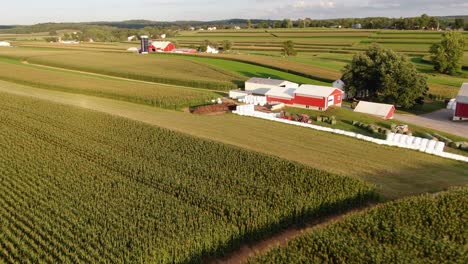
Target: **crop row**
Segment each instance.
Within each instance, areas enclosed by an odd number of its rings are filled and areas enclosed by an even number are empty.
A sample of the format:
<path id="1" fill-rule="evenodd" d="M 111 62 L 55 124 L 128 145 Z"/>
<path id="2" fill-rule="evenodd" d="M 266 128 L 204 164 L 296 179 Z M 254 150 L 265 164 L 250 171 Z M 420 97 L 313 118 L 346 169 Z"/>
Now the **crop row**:
<path id="1" fill-rule="evenodd" d="M 265 255 L 250 261 L 252 263 L 324 263 L 467 263 L 468 257 L 466 245 L 468 241 L 468 236 L 466 232 L 468 225 L 466 220 L 468 209 L 468 187 L 461 187 L 435 195 L 430 194 L 389 203 L 364 213 L 348 217 L 343 221 L 311 232 L 290 242 L 285 248 L 278 248 L 273 250 Z"/>
<path id="2" fill-rule="evenodd" d="M 205 256 L 223 254 L 228 250 L 239 247 L 243 242 L 260 239 L 291 224 L 300 223 L 309 217 L 317 217 L 358 206 L 376 197 L 371 186 L 354 179 L 335 175 L 276 158 L 134 122 L 97 113 L 4 94 L 0 94 L 0 180 L 0 262 L 151 262 L 155 263 L 202 262 Z"/>

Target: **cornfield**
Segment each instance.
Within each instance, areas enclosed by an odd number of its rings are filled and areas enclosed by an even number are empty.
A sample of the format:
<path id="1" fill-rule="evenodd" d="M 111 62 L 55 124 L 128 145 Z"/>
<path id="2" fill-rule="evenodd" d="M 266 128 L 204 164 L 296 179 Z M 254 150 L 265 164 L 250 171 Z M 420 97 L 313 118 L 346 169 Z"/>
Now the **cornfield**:
<path id="1" fill-rule="evenodd" d="M 203 262 L 206 256 L 222 255 L 248 241 L 260 239 L 293 223 L 299 223 L 310 217 L 318 217 L 361 205 L 376 197 L 372 186 L 351 178 L 331 174 L 288 161 L 201 139 L 121 118 L 32 99 L 13 96 L 0 93 L 0 224 L 0 262 L 45 262 L 56 263 L 85 262 L 89 263 L 104 262 L 172 263 Z"/>
<path id="2" fill-rule="evenodd" d="M 0 62 L 0 79 L 39 88 L 57 90 L 67 92 L 77 93 L 103 97 L 114 99 L 127 101 L 170 109 L 178 109 L 189 106 L 204 104 L 214 98 L 219 96 L 213 92 L 158 84 L 150 84 L 111 79 L 48 69 L 44 69 L 30 66 L 22 65 L 13 61 L 9 62 L 5 59 Z"/>
<path id="3" fill-rule="evenodd" d="M 275 249 L 265 255 L 251 261 L 250 263 L 407 263 L 468 263 L 467 245 L 468 241 L 468 236 L 466 232 L 468 228 L 468 187 L 464 186 L 434 195 L 430 194 L 389 203 L 371 210 L 364 214 L 351 216 L 344 221 L 313 232 L 292 241 L 283 249 Z"/>

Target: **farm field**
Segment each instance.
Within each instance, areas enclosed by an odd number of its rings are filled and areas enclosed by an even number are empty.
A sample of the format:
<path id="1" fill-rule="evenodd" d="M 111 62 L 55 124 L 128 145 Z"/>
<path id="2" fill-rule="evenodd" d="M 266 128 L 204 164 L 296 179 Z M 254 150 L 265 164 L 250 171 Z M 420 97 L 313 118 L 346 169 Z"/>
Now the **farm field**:
<path id="1" fill-rule="evenodd" d="M 387 198 L 396 198 L 420 193 L 440 191 L 450 186 L 468 184 L 467 164 L 443 159 L 413 151 L 380 146 L 337 135 L 251 118 L 247 118 L 234 115 L 202 116 L 167 110 L 108 99 L 49 90 L 38 89 L 6 82 L 0 82 L 1 91 L 90 109 L 136 120 L 199 137 L 224 143 L 298 162 L 318 169 L 362 179 L 375 184 L 380 194 Z"/>
<path id="2" fill-rule="evenodd" d="M 257 240 L 292 224 L 361 206 L 377 198 L 371 185 L 349 177 L 335 175 L 293 162 L 227 145 L 197 138 L 130 120 L 86 110 L 4 93 L 0 93 L 0 182 L 0 262 L 101 262 L 202 263 L 205 257 L 222 255 L 244 242 Z"/>
<path id="3" fill-rule="evenodd" d="M 67 68 L 76 70 L 93 72 L 115 76 L 140 80 L 169 84 L 194 87 L 215 90 L 226 90 L 238 87 L 235 82 L 243 77 L 195 62 L 182 60 L 175 58 L 159 58 L 156 62 L 156 58 L 152 56 L 140 56 L 136 54 L 114 53 L 90 52 L 70 52 L 72 53 L 52 56 L 35 56 L 28 58 L 28 62 L 50 66 Z"/>
<path id="4" fill-rule="evenodd" d="M 329 83 L 305 77 L 300 76 L 290 73 L 278 70 L 243 62 L 224 59 L 220 59 L 216 58 L 199 56 L 179 56 L 160 54 L 156 54 L 157 58 L 164 57 L 177 57 L 182 58 L 186 60 L 209 65 L 231 72 L 247 77 L 256 77 L 267 78 L 282 79 L 287 80 L 301 84 L 329 85 Z"/>
<path id="5" fill-rule="evenodd" d="M 58 90 L 68 92 L 86 94 L 145 104 L 164 108 L 179 109 L 189 106 L 203 104 L 219 96 L 215 93 L 204 90 L 200 90 L 184 87 L 171 86 L 160 84 L 152 84 L 118 80 L 102 77 L 62 71 L 54 69 L 46 69 L 22 64 L 17 60 L 0 58 L 0 79 L 46 89 Z"/>
<path id="6" fill-rule="evenodd" d="M 263 256 L 253 259 L 248 263 L 300 263 L 305 262 L 322 263 L 326 262 L 367 263 L 378 260 L 384 263 L 396 262 L 401 263 L 464 263 L 468 261 L 466 248 L 467 238 L 466 232 L 459 232 L 468 228 L 466 220 L 468 208 L 468 187 L 464 186 L 434 195 L 424 195 L 393 202 L 378 206 L 366 212 L 348 216 L 342 221 L 310 230 L 309 233 L 289 242 L 284 248 L 274 248 Z"/>

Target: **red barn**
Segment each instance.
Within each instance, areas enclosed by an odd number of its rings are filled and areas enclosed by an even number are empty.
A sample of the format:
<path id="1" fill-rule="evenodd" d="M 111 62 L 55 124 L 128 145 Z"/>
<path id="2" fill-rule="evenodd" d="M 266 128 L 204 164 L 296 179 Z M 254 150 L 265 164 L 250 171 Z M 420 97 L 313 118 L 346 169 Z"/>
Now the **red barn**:
<path id="1" fill-rule="evenodd" d="M 176 48 L 174 44 L 168 41 L 155 41 L 150 44 L 149 49 L 150 52 L 171 52 Z"/>
<path id="2" fill-rule="evenodd" d="M 283 88 L 281 87 L 272 89 L 266 93 L 267 99 L 268 102 L 277 103 L 282 103 L 293 106 L 324 111 L 328 109 L 328 107 L 333 106 L 341 106 L 342 102 L 343 92 L 339 89 L 330 87 L 310 85 L 302 85 L 298 88 Z"/>
<path id="3" fill-rule="evenodd" d="M 456 102 L 454 116 L 453 120 L 468 120 L 468 83 L 464 83 L 461 88 L 457 97 L 456 98 Z"/>

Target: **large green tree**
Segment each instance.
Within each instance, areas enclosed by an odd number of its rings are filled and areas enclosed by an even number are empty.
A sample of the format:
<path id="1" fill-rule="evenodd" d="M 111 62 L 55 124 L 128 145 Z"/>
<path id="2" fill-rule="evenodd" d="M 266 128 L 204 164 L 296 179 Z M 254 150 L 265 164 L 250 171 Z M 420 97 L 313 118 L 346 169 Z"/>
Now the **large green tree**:
<path id="1" fill-rule="evenodd" d="M 285 56 L 295 56 L 297 53 L 294 47 L 294 43 L 291 41 L 287 41 L 283 43 L 283 47 L 282 54 Z"/>
<path id="2" fill-rule="evenodd" d="M 465 40 L 463 36 L 460 32 L 450 31 L 443 34 L 441 43 L 433 44 L 429 52 L 432 54 L 431 58 L 434 65 L 435 70 L 439 72 L 448 74 L 453 75 L 461 71 L 462 66 L 461 62 L 464 52 Z"/>
<path id="3" fill-rule="evenodd" d="M 342 80 L 346 83 L 345 88 L 346 92 L 353 96 L 364 98 L 371 101 L 381 102 L 394 104 L 401 107 L 408 108 L 412 107 L 424 96 L 428 89 L 426 78 L 418 72 L 416 68 L 405 56 L 397 54 L 390 49 L 386 49 L 376 45 L 372 45 L 367 51 L 355 55 L 351 63 L 344 67 Z"/>

